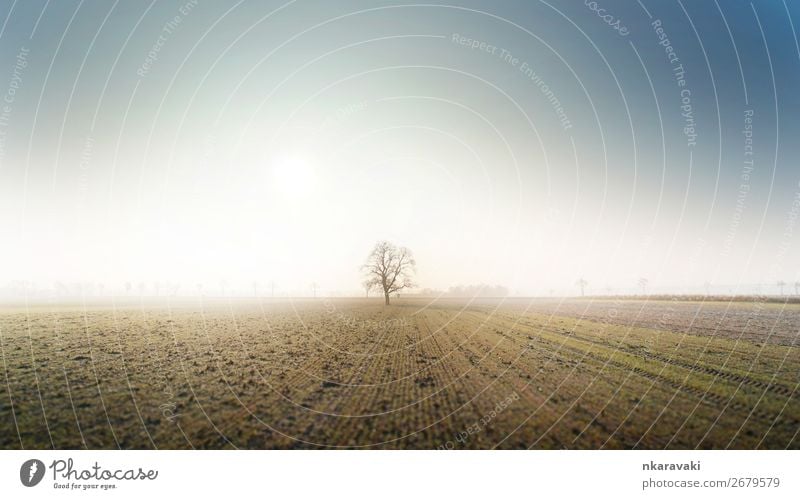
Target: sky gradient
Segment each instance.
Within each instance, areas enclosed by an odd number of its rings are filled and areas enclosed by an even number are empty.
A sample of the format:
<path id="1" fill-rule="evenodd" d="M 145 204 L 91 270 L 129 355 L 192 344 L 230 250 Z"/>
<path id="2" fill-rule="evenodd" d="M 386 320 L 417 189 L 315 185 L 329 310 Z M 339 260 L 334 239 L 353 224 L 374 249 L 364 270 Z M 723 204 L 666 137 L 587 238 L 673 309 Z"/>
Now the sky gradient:
<path id="1" fill-rule="evenodd" d="M 377 239 L 388 239 L 415 251 L 420 287 L 441 289 L 460 284 L 501 284 L 521 295 L 576 293 L 575 279 L 586 278 L 591 293 L 630 292 L 644 276 L 655 291 L 698 292 L 709 282 L 714 292 L 776 292 L 776 281 L 800 281 L 797 220 L 800 209 L 800 96 L 800 57 L 795 26 L 800 27 L 800 8 L 793 2 L 456 1 L 415 5 L 395 1 L 173 2 L 42 1 L 0 2 L 0 90 L 4 99 L 0 115 L 0 285 L 24 280 L 44 290 L 58 282 L 96 282 L 117 290 L 127 282 L 179 282 L 184 290 L 227 286 L 245 294 L 253 282 L 274 283 L 283 294 L 306 295 L 314 281 L 325 294 L 359 293 L 360 265 Z"/>

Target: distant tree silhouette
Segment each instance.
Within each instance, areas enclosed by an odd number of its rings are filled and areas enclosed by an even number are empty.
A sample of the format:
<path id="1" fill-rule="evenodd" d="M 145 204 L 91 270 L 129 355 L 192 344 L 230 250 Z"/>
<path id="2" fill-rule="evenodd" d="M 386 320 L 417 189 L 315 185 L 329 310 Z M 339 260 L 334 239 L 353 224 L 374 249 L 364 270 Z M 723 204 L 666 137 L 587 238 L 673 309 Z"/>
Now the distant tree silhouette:
<path id="1" fill-rule="evenodd" d="M 390 295 L 404 289 L 414 287 L 412 277 L 415 270 L 415 261 L 410 250 L 404 247 L 398 247 L 387 241 L 379 241 L 369 255 L 366 262 L 362 267 L 368 282 L 374 287 L 383 290 L 386 305 L 390 305 Z"/>
<path id="2" fill-rule="evenodd" d="M 588 281 L 587 281 L 582 277 L 575 282 L 575 285 L 579 286 L 581 291 L 581 297 L 585 296 L 585 288 L 588 284 Z"/>
<path id="3" fill-rule="evenodd" d="M 639 286 L 642 290 L 642 294 L 645 295 L 647 294 L 647 287 L 650 281 L 646 278 L 642 277 L 643 278 L 639 278 L 637 282 Z"/>
<path id="4" fill-rule="evenodd" d="M 784 288 L 786 284 L 786 282 L 782 280 L 777 281 L 777 285 L 780 290 L 780 295 L 783 296 L 784 294 Z"/>

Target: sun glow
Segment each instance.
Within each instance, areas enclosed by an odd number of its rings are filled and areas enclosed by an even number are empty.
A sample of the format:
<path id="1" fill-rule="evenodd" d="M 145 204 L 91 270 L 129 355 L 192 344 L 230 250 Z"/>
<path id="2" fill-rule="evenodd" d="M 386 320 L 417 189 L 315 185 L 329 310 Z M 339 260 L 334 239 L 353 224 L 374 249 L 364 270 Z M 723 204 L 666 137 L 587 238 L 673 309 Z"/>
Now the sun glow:
<path id="1" fill-rule="evenodd" d="M 317 176 L 314 168 L 311 162 L 307 158 L 299 156 L 287 156 L 276 159 L 273 164 L 272 171 L 272 181 L 274 190 L 283 196 L 290 199 L 304 199 L 309 197 L 314 191 L 316 187 Z"/>

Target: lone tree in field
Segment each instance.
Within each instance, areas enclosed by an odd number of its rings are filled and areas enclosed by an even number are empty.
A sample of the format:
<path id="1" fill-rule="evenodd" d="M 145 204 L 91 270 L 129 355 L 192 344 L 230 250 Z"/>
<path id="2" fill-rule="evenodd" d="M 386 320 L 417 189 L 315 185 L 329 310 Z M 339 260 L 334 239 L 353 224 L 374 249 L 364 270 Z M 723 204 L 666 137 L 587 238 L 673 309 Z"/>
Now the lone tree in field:
<path id="1" fill-rule="evenodd" d="M 365 287 L 369 284 L 369 288 L 375 288 L 383 291 L 386 305 L 390 305 L 390 295 L 404 289 L 413 287 L 412 277 L 415 270 L 415 261 L 411 252 L 408 248 L 394 246 L 391 242 L 381 241 L 376 244 L 362 268 L 366 275 Z"/>

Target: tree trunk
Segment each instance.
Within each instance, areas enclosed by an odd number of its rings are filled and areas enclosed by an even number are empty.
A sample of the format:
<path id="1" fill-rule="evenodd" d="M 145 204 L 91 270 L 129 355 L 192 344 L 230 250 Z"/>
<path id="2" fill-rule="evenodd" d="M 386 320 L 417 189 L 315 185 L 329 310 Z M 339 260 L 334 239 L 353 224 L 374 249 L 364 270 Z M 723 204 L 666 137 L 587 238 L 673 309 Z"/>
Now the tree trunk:
<path id="1" fill-rule="evenodd" d="M 387 292 L 384 293 L 385 297 L 385 305 L 389 305 L 390 304 L 390 300 L 389 293 Z"/>

